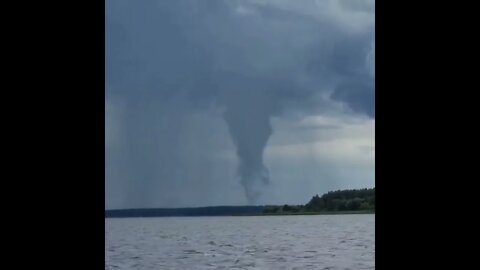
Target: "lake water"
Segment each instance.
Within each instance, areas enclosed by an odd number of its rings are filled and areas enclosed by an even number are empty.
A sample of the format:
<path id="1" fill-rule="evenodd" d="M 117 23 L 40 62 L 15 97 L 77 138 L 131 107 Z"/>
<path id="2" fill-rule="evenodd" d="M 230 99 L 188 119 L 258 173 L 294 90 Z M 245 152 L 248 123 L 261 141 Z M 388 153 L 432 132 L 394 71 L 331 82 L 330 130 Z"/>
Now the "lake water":
<path id="1" fill-rule="evenodd" d="M 326 215 L 304 216 L 260 216 L 238 217 L 178 217 L 105 219 L 106 261 L 106 269 L 180 269 L 184 270 L 195 269 L 375 269 L 375 215 L 363 215 Z"/>

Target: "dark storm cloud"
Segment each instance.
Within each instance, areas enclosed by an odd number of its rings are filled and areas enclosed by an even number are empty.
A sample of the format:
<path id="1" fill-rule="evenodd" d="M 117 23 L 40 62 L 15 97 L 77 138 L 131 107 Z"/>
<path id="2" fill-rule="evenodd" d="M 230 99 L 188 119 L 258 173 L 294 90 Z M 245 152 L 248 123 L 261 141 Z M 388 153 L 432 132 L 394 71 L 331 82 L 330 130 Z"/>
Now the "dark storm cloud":
<path id="1" fill-rule="evenodd" d="M 346 103 L 351 110 L 374 117 L 374 79 L 369 72 L 367 57 L 370 52 L 374 36 L 373 27 L 353 32 L 337 21 L 327 16 L 309 16 L 301 12 L 275 5 L 275 1 L 227 1 L 216 0 L 142 1 L 108 0 L 106 6 L 106 102 L 120 100 L 124 103 L 122 118 L 123 131 L 115 147 L 107 149 L 107 185 L 125 185 L 129 195 L 123 199 L 138 205 L 150 205 L 155 194 L 174 189 L 177 184 L 206 185 L 219 185 L 218 181 L 207 173 L 198 182 L 184 173 L 196 166 L 204 173 L 212 164 L 199 164 L 195 158 L 207 160 L 203 155 L 210 156 L 213 147 L 186 145 L 186 141 L 205 141 L 191 129 L 191 114 L 209 111 L 212 107 L 223 109 L 223 116 L 239 159 L 238 173 L 250 203 L 254 202 L 259 193 L 257 183 L 268 183 L 268 171 L 263 161 L 263 152 L 272 133 L 270 118 L 287 110 L 299 111 L 305 114 L 329 111 L 333 100 Z M 370 6 L 344 0 L 342 6 L 359 12 L 370 11 Z M 312 5 L 314 1 L 298 1 L 298 5 Z"/>

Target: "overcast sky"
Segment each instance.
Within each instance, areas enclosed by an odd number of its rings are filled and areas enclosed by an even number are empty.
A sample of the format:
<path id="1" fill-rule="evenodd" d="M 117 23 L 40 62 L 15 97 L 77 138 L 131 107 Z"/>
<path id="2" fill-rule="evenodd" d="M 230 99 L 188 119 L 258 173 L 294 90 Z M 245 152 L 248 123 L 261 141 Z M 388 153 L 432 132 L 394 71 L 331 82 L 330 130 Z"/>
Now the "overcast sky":
<path id="1" fill-rule="evenodd" d="M 375 127 L 375 65 L 375 2 L 365 0 L 179 0 L 175 1 L 161 0 L 106 0 L 106 94 L 105 114 L 106 118 L 106 209 L 149 207 L 180 207 L 218 205 L 275 204 L 305 204 L 313 195 L 339 189 L 375 187 Z"/>

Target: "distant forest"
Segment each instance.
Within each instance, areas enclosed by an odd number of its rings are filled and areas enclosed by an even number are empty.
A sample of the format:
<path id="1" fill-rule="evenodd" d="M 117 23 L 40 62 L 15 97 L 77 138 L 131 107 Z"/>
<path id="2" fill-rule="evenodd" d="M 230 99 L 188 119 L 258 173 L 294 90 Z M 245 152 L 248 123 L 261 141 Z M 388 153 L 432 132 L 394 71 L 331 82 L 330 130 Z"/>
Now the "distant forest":
<path id="1" fill-rule="evenodd" d="M 375 208 L 375 188 L 370 189 L 364 188 L 366 189 L 359 189 L 331 191 L 321 196 L 315 195 L 306 205 L 293 205 L 273 206 L 269 206 L 264 209 L 262 213 L 269 214 L 277 214 L 316 212 L 327 212 L 350 211 L 365 211 L 374 212 Z"/>
<path id="2" fill-rule="evenodd" d="M 307 204 L 303 205 L 243 206 L 218 206 L 190 208 L 164 208 L 132 209 L 105 210 L 105 218 L 124 217 L 154 217 L 177 216 L 216 216 L 267 215 L 315 214 L 328 213 L 357 212 L 366 212 L 371 213 L 375 211 L 375 188 L 370 189 L 346 190 L 331 191 L 321 196 L 315 195 Z"/>
<path id="3" fill-rule="evenodd" d="M 152 217 L 185 216 L 228 216 L 251 215 L 261 215 L 265 207 L 263 206 L 212 206 L 210 207 L 182 208 L 158 208 L 136 209 L 129 209 L 107 210 L 105 212 L 105 217 L 109 218 L 110 217 Z"/>

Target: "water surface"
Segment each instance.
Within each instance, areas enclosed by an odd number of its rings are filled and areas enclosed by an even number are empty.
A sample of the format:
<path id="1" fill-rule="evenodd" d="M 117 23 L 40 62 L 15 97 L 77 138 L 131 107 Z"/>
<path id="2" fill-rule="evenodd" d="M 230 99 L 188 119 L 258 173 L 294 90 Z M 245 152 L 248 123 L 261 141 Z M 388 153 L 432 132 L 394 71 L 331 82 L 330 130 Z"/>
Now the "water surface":
<path id="1" fill-rule="evenodd" d="M 365 214 L 363 215 L 326 215 L 304 216 L 260 216 L 238 217 L 172 217 L 150 218 L 113 218 L 105 219 L 106 239 L 106 269 L 281 269 L 374 269 L 375 237 L 375 215 Z"/>

